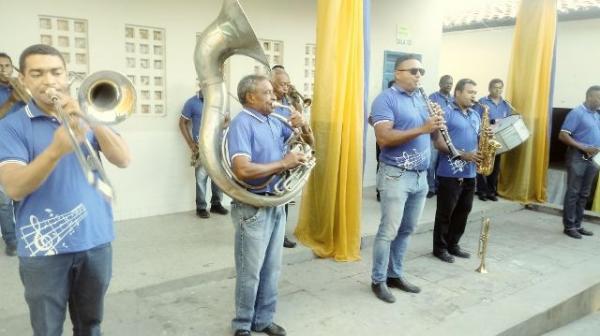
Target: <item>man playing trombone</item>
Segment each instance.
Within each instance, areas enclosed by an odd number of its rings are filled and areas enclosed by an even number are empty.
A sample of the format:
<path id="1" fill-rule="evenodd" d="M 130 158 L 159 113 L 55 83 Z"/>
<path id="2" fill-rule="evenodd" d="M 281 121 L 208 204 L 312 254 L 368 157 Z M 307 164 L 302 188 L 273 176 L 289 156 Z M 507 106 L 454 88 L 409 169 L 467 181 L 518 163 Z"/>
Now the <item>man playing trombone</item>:
<path id="1" fill-rule="evenodd" d="M 585 102 L 569 112 L 559 132 L 559 140 L 568 146 L 566 155 L 567 171 L 567 188 L 564 200 L 563 217 L 564 233 L 571 238 L 581 239 L 583 234 L 590 236 L 594 233 L 581 227 L 586 202 L 591 193 L 593 181 L 598 171 L 598 167 L 592 162 L 592 158 L 600 152 L 600 86 L 592 86 L 587 90 Z"/>
<path id="2" fill-rule="evenodd" d="M 68 303 L 74 335 L 100 335 L 100 325 L 103 318 L 104 297 L 110 281 L 112 268 L 112 255 L 111 242 L 114 238 L 113 219 L 110 201 L 104 198 L 96 188 L 88 183 L 74 151 L 75 146 L 68 134 L 71 130 L 78 142 L 88 138 L 96 151 L 102 151 L 109 162 L 121 168 L 128 166 L 130 159 L 129 151 L 123 139 L 109 128 L 102 125 L 90 125 L 91 131 L 80 123 L 80 106 L 69 94 L 66 67 L 61 53 L 52 47 L 40 44 L 27 47 L 20 56 L 20 78 L 32 95 L 32 101 L 19 111 L 0 121 L 0 184 L 12 199 L 20 201 L 16 209 L 17 245 L 20 272 L 34 335 L 61 335 Z M 61 118 L 70 118 L 69 125 L 61 124 Z M 69 117 L 58 115 L 65 112 Z M 86 153 L 90 156 L 98 153 Z"/>

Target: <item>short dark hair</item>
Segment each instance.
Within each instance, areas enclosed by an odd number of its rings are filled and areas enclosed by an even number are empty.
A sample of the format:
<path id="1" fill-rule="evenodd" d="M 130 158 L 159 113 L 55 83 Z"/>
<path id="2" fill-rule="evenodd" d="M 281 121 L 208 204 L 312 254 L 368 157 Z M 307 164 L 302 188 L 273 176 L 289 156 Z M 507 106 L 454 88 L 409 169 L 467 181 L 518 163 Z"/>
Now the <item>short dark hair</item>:
<path id="1" fill-rule="evenodd" d="M 66 68 L 66 63 L 62 54 L 58 50 L 51 46 L 43 44 L 36 44 L 26 48 L 21 54 L 19 60 L 19 66 L 21 74 L 25 74 L 25 63 L 28 56 L 35 55 L 48 55 L 55 56 L 59 57 L 62 62 L 64 67 Z"/>
<path id="2" fill-rule="evenodd" d="M 13 63 L 11 58 L 7 53 L 1 52 L 0 52 L 0 58 L 4 58 L 8 59 L 11 65 L 13 65 Z"/>
<path id="3" fill-rule="evenodd" d="M 461 79 L 456 83 L 454 92 L 455 96 L 458 91 L 462 92 L 463 91 L 465 86 L 468 84 L 475 86 L 477 85 L 475 81 L 471 79 L 467 78 L 462 78 L 464 79 Z"/>
<path id="4" fill-rule="evenodd" d="M 503 87 L 504 85 L 504 84 L 502 80 L 498 78 L 495 78 L 490 81 L 488 86 L 488 90 L 491 90 L 494 85 L 498 83 L 502 84 Z"/>
<path id="5" fill-rule="evenodd" d="M 264 81 L 268 81 L 268 78 L 262 75 L 248 75 L 241 79 L 238 85 L 237 90 L 238 98 L 241 104 L 247 104 L 246 95 L 249 93 L 256 91 L 256 87 L 258 83 Z"/>
<path id="6" fill-rule="evenodd" d="M 453 80 L 452 76 L 450 75 L 444 75 L 440 77 L 439 84 L 440 85 L 446 80 L 448 79 Z"/>
<path id="7" fill-rule="evenodd" d="M 586 92 L 586 99 L 594 92 L 600 91 L 600 85 L 594 85 L 590 87 L 589 87 Z"/>
<path id="8" fill-rule="evenodd" d="M 278 65 L 274 65 L 271 69 L 271 70 L 280 69 L 285 70 L 284 66 L 282 65 L 276 64 Z"/>
<path id="9" fill-rule="evenodd" d="M 395 80 L 391 80 L 388 82 L 388 86 L 386 87 L 390 88 L 395 84 Z"/>
<path id="10" fill-rule="evenodd" d="M 394 70 L 397 70 L 400 65 L 404 62 L 410 60 L 416 60 L 421 61 L 421 56 L 417 54 L 402 54 L 404 55 L 400 55 L 396 60 L 394 66 Z"/>

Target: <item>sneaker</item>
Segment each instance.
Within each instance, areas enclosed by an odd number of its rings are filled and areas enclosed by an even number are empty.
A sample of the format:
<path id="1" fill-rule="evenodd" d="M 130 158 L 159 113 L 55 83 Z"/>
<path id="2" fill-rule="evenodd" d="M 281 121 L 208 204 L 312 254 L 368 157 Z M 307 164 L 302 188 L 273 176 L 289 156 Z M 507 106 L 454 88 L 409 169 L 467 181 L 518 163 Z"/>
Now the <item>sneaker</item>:
<path id="1" fill-rule="evenodd" d="M 222 215 L 226 215 L 230 212 L 219 203 L 217 203 L 212 205 L 211 204 L 210 212 L 212 213 L 216 213 Z"/>
<path id="2" fill-rule="evenodd" d="M 203 218 L 209 218 L 210 216 L 209 212 L 205 209 L 197 209 L 196 214 L 198 217 Z"/>
<path id="3" fill-rule="evenodd" d="M 17 254 L 17 250 L 15 245 L 13 244 L 7 244 L 5 250 L 5 254 L 8 256 L 16 256 Z"/>

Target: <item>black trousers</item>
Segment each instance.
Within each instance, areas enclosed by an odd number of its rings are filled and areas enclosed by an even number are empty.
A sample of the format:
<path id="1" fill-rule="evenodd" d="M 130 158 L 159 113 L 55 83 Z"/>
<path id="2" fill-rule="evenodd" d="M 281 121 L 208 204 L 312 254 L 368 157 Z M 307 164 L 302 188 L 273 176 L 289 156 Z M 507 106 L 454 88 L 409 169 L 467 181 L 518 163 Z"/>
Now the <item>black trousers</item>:
<path id="1" fill-rule="evenodd" d="M 465 178 L 463 179 L 438 176 L 439 184 L 437 194 L 437 205 L 434 228 L 433 241 L 433 251 L 437 253 L 457 247 L 460 239 L 464 232 L 468 216 L 472 208 L 473 200 L 475 189 L 475 178 Z"/>
<path id="2" fill-rule="evenodd" d="M 500 155 L 495 157 L 494 166 L 492 172 L 489 176 L 484 176 L 477 173 L 477 194 L 483 196 L 497 196 L 497 189 L 498 179 L 500 168 Z"/>

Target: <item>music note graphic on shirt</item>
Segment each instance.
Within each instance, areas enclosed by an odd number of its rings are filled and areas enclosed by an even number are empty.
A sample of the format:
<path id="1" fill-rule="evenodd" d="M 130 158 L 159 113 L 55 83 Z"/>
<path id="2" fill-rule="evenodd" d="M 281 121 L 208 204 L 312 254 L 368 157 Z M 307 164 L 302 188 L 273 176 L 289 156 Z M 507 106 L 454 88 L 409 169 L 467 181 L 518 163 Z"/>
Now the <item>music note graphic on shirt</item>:
<path id="1" fill-rule="evenodd" d="M 421 163 L 425 161 L 425 157 L 426 157 L 425 153 L 419 153 L 416 149 L 412 149 L 412 153 L 404 151 L 401 156 L 395 158 L 398 167 L 407 170 L 414 170 L 418 168 Z"/>
<path id="2" fill-rule="evenodd" d="M 30 224 L 21 227 L 22 238 L 26 241 L 25 248 L 30 251 L 30 256 L 47 255 L 53 255 L 57 253 L 56 247 L 62 242 L 67 235 L 73 234 L 80 223 L 87 215 L 87 210 L 83 204 L 80 204 L 67 213 L 59 215 L 53 215 L 51 210 L 49 210 L 49 217 L 41 221 L 34 215 L 30 216 Z"/>

